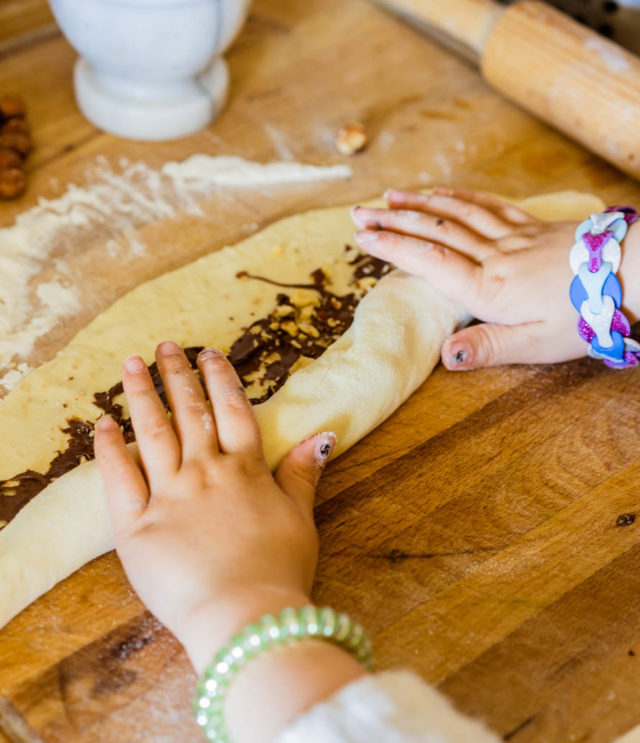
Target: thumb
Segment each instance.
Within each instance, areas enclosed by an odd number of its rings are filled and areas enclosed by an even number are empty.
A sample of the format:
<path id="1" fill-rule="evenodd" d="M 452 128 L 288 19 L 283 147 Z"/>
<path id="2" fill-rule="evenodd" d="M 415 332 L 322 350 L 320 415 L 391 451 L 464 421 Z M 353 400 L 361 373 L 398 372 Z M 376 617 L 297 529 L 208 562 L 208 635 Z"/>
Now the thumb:
<path id="1" fill-rule="evenodd" d="M 468 327 L 449 337 L 445 342 L 442 349 L 442 362 L 447 369 L 454 371 L 501 365 L 521 363 L 544 363 L 562 360 L 554 357 L 551 341 L 544 335 L 544 323 L 533 323 L 512 326 L 486 323 Z"/>
<path id="2" fill-rule="evenodd" d="M 309 437 L 295 447 L 281 462 L 275 474 L 275 480 L 284 492 L 305 508 L 312 508 L 315 495 L 315 491 L 324 467 L 334 450 L 337 440 L 336 435 L 331 432 L 324 432 Z"/>

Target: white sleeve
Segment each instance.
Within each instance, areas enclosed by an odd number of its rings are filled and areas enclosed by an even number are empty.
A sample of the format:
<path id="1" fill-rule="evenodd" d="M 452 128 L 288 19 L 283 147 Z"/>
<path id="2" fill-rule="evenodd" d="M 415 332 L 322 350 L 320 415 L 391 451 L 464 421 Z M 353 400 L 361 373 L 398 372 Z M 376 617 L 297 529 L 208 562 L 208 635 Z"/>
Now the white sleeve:
<path id="1" fill-rule="evenodd" d="M 366 676 L 340 689 L 333 697 L 320 703 L 301 715 L 281 732 L 273 743 L 499 743 L 499 739 L 480 722 L 471 719 L 456 711 L 447 698 L 409 671 L 387 671 L 374 675 Z"/>

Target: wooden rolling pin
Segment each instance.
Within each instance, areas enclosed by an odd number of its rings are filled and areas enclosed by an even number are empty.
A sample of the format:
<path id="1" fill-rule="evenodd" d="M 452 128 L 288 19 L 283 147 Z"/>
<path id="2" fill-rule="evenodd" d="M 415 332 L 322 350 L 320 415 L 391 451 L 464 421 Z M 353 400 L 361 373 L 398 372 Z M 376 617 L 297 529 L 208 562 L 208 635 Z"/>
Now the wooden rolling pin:
<path id="1" fill-rule="evenodd" d="M 559 11 L 538 0 L 523 0 L 505 8 L 493 0 L 377 0 L 382 5 L 408 19 L 468 58 L 477 61 L 485 79 L 506 96 L 634 177 L 640 179 L 640 58 L 578 23 Z"/>

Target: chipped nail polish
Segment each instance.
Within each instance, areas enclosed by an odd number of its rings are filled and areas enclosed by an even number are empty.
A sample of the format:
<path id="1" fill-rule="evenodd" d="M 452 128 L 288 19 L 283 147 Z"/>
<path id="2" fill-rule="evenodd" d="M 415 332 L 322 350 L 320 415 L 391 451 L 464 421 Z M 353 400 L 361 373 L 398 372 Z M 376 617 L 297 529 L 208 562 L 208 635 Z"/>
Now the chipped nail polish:
<path id="1" fill-rule="evenodd" d="M 322 462 L 326 461 L 331 455 L 335 447 L 337 439 L 334 433 L 327 433 L 319 436 L 319 441 L 316 449 L 319 460 Z"/>
<path id="2" fill-rule="evenodd" d="M 461 348 L 454 353 L 452 355 L 451 359 L 454 364 L 461 364 L 465 363 L 468 359 L 468 352 Z"/>

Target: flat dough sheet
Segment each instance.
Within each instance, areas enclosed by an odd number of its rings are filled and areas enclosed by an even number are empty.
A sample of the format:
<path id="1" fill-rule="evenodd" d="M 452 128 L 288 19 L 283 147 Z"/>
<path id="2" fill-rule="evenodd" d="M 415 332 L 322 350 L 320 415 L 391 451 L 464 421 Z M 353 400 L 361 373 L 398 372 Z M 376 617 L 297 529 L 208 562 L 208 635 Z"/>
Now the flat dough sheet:
<path id="1" fill-rule="evenodd" d="M 118 379 L 122 360 L 131 353 L 140 353 L 150 364 L 156 344 L 170 338 L 185 347 L 211 345 L 228 349 L 244 328 L 273 309 L 282 288 L 261 282 L 237 280 L 239 270 L 293 284 L 308 281 L 309 274 L 320 266 L 330 275 L 333 292 L 346 293 L 353 272 L 344 257 L 345 244 L 352 242 L 353 230 L 347 206 L 310 212 L 282 220 L 233 247 L 223 249 L 136 288 L 92 321 L 56 357 L 27 376 L 0 404 L 0 481 L 26 470 L 45 472 L 55 454 L 66 446 L 67 436 L 62 430 L 70 417 L 95 422 L 102 412 L 92 403 L 93 392 L 109 389 Z M 466 317 L 462 308 L 447 300 L 425 282 L 395 270 L 380 281 L 358 305 L 352 326 L 317 359 L 299 366 L 271 398 L 254 408 L 261 427 L 267 461 L 272 470 L 295 444 L 315 431 L 332 430 L 337 434 L 339 455 L 387 418 L 426 379 L 437 362 L 442 342 Z M 0 530 L 0 627 L 38 597 L 87 562 L 114 547 L 109 518 L 98 470 L 90 460 L 51 483 Z M 605 206 L 600 199 L 588 194 L 564 192 L 526 199 L 520 205 L 543 219 L 582 219 Z"/>

